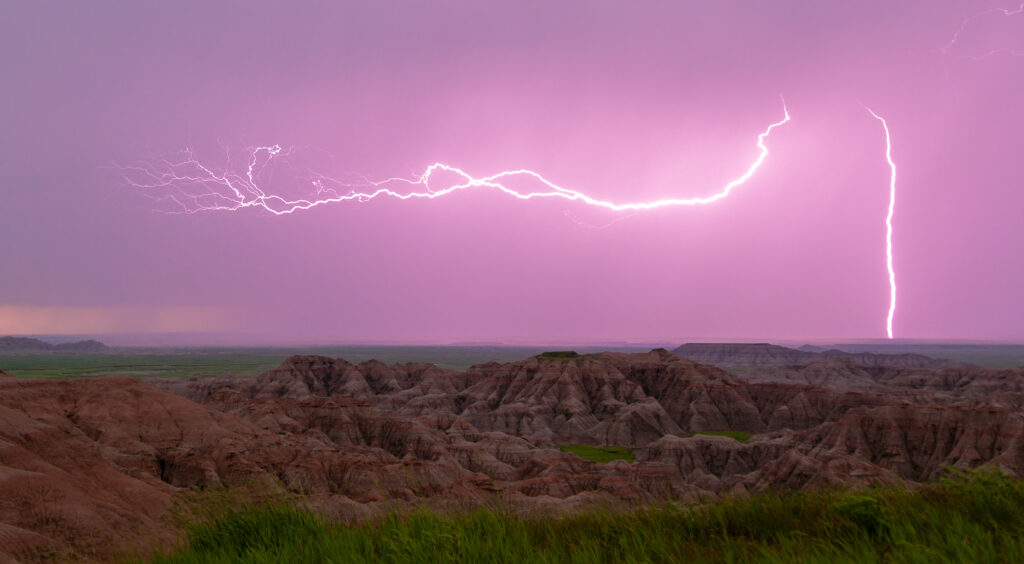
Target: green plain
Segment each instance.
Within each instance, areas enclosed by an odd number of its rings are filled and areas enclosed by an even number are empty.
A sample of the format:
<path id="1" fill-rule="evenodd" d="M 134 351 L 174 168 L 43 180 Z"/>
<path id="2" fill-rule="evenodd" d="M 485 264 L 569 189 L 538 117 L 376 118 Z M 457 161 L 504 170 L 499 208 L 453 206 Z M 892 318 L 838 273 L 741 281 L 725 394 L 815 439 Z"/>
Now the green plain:
<path id="1" fill-rule="evenodd" d="M 473 365 L 491 362 L 513 362 L 543 353 L 545 349 L 537 347 L 493 346 L 392 346 L 350 345 L 346 346 L 302 347 L 244 347 L 228 348 L 206 347 L 171 348 L 120 347 L 101 354 L 29 353 L 0 355 L 0 369 L 18 377 L 63 378 L 109 376 L 162 377 L 176 378 L 198 376 L 211 376 L 229 373 L 240 375 L 257 375 L 278 365 L 290 356 L 298 354 L 343 358 L 354 363 L 376 360 L 387 363 L 425 362 L 453 370 L 465 370 Z M 588 353 L 604 351 L 647 352 L 645 347 L 588 347 L 579 350 Z"/>

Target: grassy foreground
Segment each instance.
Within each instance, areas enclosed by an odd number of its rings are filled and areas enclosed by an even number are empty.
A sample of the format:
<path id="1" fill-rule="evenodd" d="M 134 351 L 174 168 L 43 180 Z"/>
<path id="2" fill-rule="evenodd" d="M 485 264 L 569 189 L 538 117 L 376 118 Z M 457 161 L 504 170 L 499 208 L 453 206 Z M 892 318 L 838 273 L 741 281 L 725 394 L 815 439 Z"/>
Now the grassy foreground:
<path id="1" fill-rule="evenodd" d="M 543 562 L 728 562 L 732 561 L 807 562 L 1022 562 L 1024 553 L 1024 482 L 996 473 L 958 474 L 912 491 L 896 488 L 851 492 L 823 492 L 757 496 L 694 507 L 667 504 L 624 513 L 595 511 L 563 517 L 525 518 L 502 510 L 484 509 L 467 514 L 445 516 L 422 512 L 403 517 L 391 516 L 353 526 L 327 523 L 313 511 L 278 501 L 214 510 L 209 519 L 187 526 L 187 545 L 178 551 L 154 557 L 156 562 Z"/>

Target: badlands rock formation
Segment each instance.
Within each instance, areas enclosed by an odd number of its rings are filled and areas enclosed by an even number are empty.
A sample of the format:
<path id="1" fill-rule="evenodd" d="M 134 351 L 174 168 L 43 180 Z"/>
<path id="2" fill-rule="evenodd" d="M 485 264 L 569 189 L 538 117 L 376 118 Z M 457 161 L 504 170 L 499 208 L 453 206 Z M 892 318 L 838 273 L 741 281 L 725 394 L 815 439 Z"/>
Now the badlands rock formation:
<path id="1" fill-rule="evenodd" d="M 725 368 L 763 368 L 773 366 L 783 366 L 804 365 L 820 361 L 836 360 L 848 361 L 865 366 L 882 366 L 918 369 L 922 368 L 935 370 L 960 366 L 960 364 L 944 359 L 936 359 L 917 354 L 878 354 L 865 352 L 851 353 L 836 349 L 819 350 L 815 347 L 804 347 L 796 349 L 765 343 L 687 343 L 673 350 L 673 353 L 701 363 L 709 364 Z"/>
<path id="2" fill-rule="evenodd" d="M 69 551 L 100 559 L 141 543 L 150 545 L 171 536 L 166 512 L 185 488 L 263 484 L 301 494 L 329 515 L 356 519 L 392 506 L 416 503 L 457 507 L 497 501 L 525 511 L 577 507 L 597 503 L 633 503 L 666 498 L 695 502 L 730 493 L 934 479 L 948 467 L 996 466 L 1016 475 L 1024 471 L 1024 371 L 995 371 L 972 368 L 935 369 L 893 361 L 817 355 L 802 363 L 777 364 L 736 375 L 659 349 L 643 354 L 545 355 L 507 364 L 489 363 L 459 373 L 424 364 L 350 363 L 342 359 L 299 355 L 257 378 L 231 377 L 160 381 L 132 379 L 28 380 L 0 377 L 0 551 L 19 554 Z M 573 443 L 633 446 L 637 461 L 596 464 L 557 449 Z M 753 435 L 746 443 L 700 431 L 743 431 Z"/>

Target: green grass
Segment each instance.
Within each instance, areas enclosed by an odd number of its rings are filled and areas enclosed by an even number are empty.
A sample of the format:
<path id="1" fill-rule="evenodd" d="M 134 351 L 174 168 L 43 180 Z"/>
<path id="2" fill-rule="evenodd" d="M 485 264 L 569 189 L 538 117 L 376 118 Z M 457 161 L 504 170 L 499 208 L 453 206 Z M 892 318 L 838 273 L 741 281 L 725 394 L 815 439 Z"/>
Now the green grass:
<path id="1" fill-rule="evenodd" d="M 625 512 L 596 510 L 559 517 L 524 517 L 499 509 L 481 509 L 469 513 L 441 515 L 422 511 L 404 516 L 392 515 L 355 525 L 331 523 L 305 507 L 276 500 L 242 506 L 214 504 L 218 509 L 186 527 L 184 547 L 155 557 L 154 562 L 587 562 L 929 562 L 1024 562 L 1024 483 L 998 473 L 971 473 L 913 490 L 895 488 L 850 492 L 831 491 L 736 498 L 701 506 L 666 504 Z"/>
<path id="2" fill-rule="evenodd" d="M 547 353 L 537 347 L 475 346 L 389 346 L 351 345 L 347 346 L 299 347 L 158 347 L 121 347 L 102 354 L 75 354 L 53 353 L 31 354 L 0 354 L 0 369 L 19 377 L 52 378 L 65 378 L 109 376 L 168 377 L 210 376 L 224 374 L 257 375 L 276 366 L 293 354 L 310 354 L 344 358 L 354 364 L 374 359 L 387 363 L 426 362 L 448 369 L 465 370 L 473 365 L 494 361 L 513 362 L 541 354 L 555 354 L 544 358 L 576 359 L 574 351 Z M 647 352 L 641 347 L 611 347 L 608 351 Z M 593 347 L 579 349 L 585 354 L 606 349 Z"/>
<path id="3" fill-rule="evenodd" d="M 612 461 L 621 459 L 630 462 L 634 462 L 635 458 L 630 448 L 619 446 L 596 446 L 577 444 L 572 445 L 563 445 L 558 448 L 564 452 L 569 452 L 575 454 L 581 458 L 599 463 L 607 463 Z"/>
<path id="4" fill-rule="evenodd" d="M 696 435 L 721 436 L 732 438 L 737 441 L 742 443 L 747 441 L 753 435 L 742 431 L 698 431 L 693 433 Z"/>

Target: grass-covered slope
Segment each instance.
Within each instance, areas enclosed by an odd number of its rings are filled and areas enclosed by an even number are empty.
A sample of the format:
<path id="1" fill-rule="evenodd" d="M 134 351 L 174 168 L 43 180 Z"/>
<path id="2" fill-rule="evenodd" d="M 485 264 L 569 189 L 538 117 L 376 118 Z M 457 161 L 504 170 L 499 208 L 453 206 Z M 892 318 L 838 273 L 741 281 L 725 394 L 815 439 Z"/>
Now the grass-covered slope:
<path id="1" fill-rule="evenodd" d="M 555 518 L 528 518 L 497 510 L 479 510 L 468 514 L 443 516 L 423 512 L 404 517 L 393 516 L 353 526 L 330 524 L 310 510 L 277 501 L 215 510 L 208 519 L 187 527 L 187 545 L 178 551 L 156 557 L 157 562 L 710 562 L 741 561 L 804 562 L 1024 562 L 1024 483 L 998 473 L 974 473 L 956 476 L 914 490 L 890 489 L 859 492 L 816 492 L 739 498 L 699 507 L 665 505 L 622 513 L 596 511 Z"/>
<path id="2" fill-rule="evenodd" d="M 620 459 L 626 460 L 633 463 L 635 457 L 630 448 L 621 446 L 596 446 L 577 444 L 573 445 L 564 445 L 559 447 L 561 451 L 573 453 L 584 459 L 599 463 L 605 463 Z"/>

